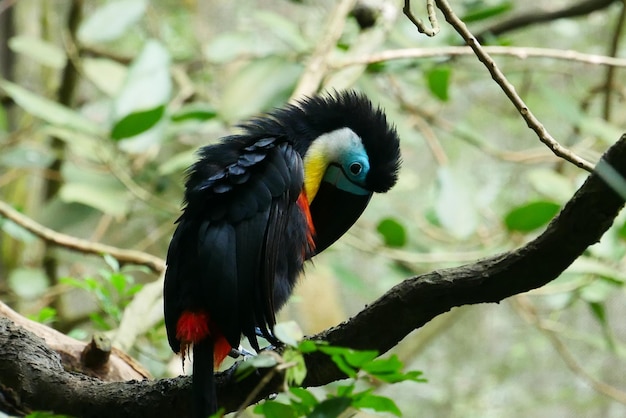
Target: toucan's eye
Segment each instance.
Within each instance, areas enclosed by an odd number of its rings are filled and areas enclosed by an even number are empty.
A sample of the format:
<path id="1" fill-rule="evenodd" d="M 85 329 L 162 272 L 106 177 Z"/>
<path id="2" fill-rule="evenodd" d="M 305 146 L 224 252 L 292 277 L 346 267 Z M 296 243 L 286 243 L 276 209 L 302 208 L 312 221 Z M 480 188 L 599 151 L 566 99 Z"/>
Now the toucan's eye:
<path id="1" fill-rule="evenodd" d="M 349 166 L 350 173 L 351 172 L 354 176 L 358 175 L 362 172 L 363 168 L 361 164 L 362 163 L 354 162 Z"/>

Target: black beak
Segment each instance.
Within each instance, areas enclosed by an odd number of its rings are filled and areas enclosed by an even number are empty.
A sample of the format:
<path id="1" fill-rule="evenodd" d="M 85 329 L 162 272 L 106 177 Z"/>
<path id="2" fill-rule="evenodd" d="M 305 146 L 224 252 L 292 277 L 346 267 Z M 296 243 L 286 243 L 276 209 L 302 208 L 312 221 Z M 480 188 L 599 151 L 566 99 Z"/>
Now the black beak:
<path id="1" fill-rule="evenodd" d="M 322 182 L 318 191 L 313 201 L 310 205 L 310 210 L 315 229 L 315 252 L 316 254 L 321 252 L 332 244 L 352 226 L 366 208 L 373 193 L 365 195 L 358 195 L 341 190 L 326 182 Z"/>

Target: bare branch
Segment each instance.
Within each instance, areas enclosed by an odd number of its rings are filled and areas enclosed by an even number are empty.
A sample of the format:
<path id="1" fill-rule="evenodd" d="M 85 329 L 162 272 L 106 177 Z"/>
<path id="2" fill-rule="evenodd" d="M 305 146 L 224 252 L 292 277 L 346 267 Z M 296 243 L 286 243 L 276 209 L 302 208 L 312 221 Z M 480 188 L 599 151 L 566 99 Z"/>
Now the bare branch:
<path id="1" fill-rule="evenodd" d="M 462 37 L 489 71 L 493 79 L 501 88 L 516 108 L 527 124 L 537 135 L 542 143 L 544 143 L 554 154 L 575 165 L 590 172 L 593 172 L 593 165 L 563 146 L 557 141 L 550 134 L 536 117 L 517 93 L 514 87 L 508 80 L 493 60 L 468 29 L 466 25 L 458 18 L 446 0 L 436 0 L 437 5 L 444 15 L 447 21 Z"/>
<path id="2" fill-rule="evenodd" d="M 439 33 L 440 29 L 436 16 L 435 11 L 433 0 L 427 0 L 426 3 L 427 13 L 431 27 L 432 28 L 428 28 L 421 19 L 415 17 L 411 10 L 411 0 L 405 0 L 403 10 L 403 12 L 408 19 L 414 24 L 419 32 L 424 34 L 430 37 L 434 37 L 435 35 Z"/>
<path id="3" fill-rule="evenodd" d="M 487 53 L 493 55 L 509 56 L 524 60 L 528 58 L 547 58 L 613 67 L 626 67 L 626 59 L 600 55 L 583 53 L 577 51 L 545 48 L 523 47 L 483 46 L 483 50 Z M 474 51 L 470 47 L 464 46 L 442 46 L 435 48 L 412 48 L 388 50 L 343 60 L 334 64 L 332 69 L 341 69 L 345 67 L 356 65 L 364 65 L 402 59 L 431 58 L 455 56 L 474 55 Z"/>
<path id="4" fill-rule="evenodd" d="M 18 212 L 5 202 L 0 201 L 0 216 L 4 217 L 15 223 L 48 243 L 74 251 L 90 254 L 100 255 L 109 254 L 123 264 L 133 264 L 146 266 L 151 269 L 154 273 L 159 274 L 165 269 L 165 260 L 150 254 L 134 250 L 129 250 L 89 241 L 78 238 L 57 232 L 38 223 L 32 219 Z"/>

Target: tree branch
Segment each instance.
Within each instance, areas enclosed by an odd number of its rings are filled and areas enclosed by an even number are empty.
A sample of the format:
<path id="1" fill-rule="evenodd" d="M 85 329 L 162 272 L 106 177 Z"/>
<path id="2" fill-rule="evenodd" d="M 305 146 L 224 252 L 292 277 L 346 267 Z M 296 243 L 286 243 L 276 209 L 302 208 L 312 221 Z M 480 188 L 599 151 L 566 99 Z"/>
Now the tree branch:
<path id="1" fill-rule="evenodd" d="M 583 0 L 583 1 L 567 7 L 550 12 L 532 12 L 516 16 L 508 20 L 503 21 L 485 29 L 476 35 L 477 39 L 482 43 L 487 36 L 498 36 L 508 32 L 541 23 L 545 23 L 564 18 L 570 18 L 587 15 L 593 12 L 607 7 L 618 0 Z"/>
<path id="2" fill-rule="evenodd" d="M 154 273 L 159 274 L 163 272 L 165 268 L 165 260 L 150 254 L 134 250 L 128 250 L 115 247 L 78 238 L 57 232 L 38 223 L 32 219 L 18 212 L 5 202 L 0 201 L 0 216 L 10 220 L 48 243 L 62 247 L 69 250 L 90 254 L 94 254 L 99 255 L 108 254 L 112 256 L 122 264 L 127 263 L 146 266 L 151 269 Z"/>
<path id="3" fill-rule="evenodd" d="M 624 204 L 624 200 L 594 172 L 539 237 L 518 249 L 459 267 L 435 271 L 408 279 L 396 286 L 353 318 L 311 338 L 328 340 L 333 345 L 364 349 L 375 349 L 382 354 L 394 346 L 413 330 L 419 328 L 438 315 L 458 306 L 470 304 L 498 302 L 507 297 L 542 286 L 559 276 L 567 267 L 606 232 Z M 15 406 L 42 409 L 84 417 L 130 417 L 143 416 L 160 417 L 185 416 L 189 413 L 190 379 L 185 377 L 152 381 L 132 381 L 120 383 L 103 383 L 94 379 L 64 372 L 56 355 L 41 340 L 6 320 L 0 318 L 0 346 L 6 348 L 0 351 L 0 392 L 7 393 L 9 387 L 16 395 L 12 399 L 20 399 L 23 404 Z M 227 411 L 235 411 L 268 372 L 264 369 L 239 382 L 233 376 L 234 367 L 218 376 L 218 398 Z M 306 357 L 308 373 L 304 386 L 320 386 L 345 377 L 326 356 L 316 353 Z M 621 177 L 626 177 L 626 133 L 608 151 L 603 158 Z M 278 372 L 255 398 L 255 402 L 282 387 L 282 376 Z"/>
<path id="4" fill-rule="evenodd" d="M 466 26 L 455 14 L 447 0 L 436 0 L 436 4 L 444 15 L 446 20 L 457 32 L 472 49 L 478 58 L 485 66 L 490 73 L 493 79 L 500 87 L 518 111 L 527 124 L 537 135 L 540 141 L 546 145 L 554 154 L 575 165 L 590 172 L 593 170 L 593 165 L 563 146 L 555 139 L 550 134 L 532 112 L 516 91 L 514 87 L 479 43 Z"/>

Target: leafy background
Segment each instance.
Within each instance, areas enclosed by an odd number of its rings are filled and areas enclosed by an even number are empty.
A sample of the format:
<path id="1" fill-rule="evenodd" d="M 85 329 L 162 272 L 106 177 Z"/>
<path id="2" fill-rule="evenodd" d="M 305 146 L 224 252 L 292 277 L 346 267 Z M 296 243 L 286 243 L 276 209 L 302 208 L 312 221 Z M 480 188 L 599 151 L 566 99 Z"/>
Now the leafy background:
<path id="1" fill-rule="evenodd" d="M 10 73 L 5 58 L 0 86 L 0 199 L 55 231 L 164 257 L 181 202 L 185 168 L 194 160 L 195 149 L 231 132 L 240 120 L 281 105 L 290 98 L 320 40 L 334 1 L 85 1 L 80 17 L 68 19 L 70 8 L 83 2 L 45 2 L 22 0 L 12 5 L 15 27 L 3 50 L 15 62 Z M 515 247 L 535 236 L 583 181 L 586 173 L 554 157 L 529 130 L 474 56 L 398 60 L 351 66 L 349 61 L 373 52 L 401 48 L 438 48 L 462 43 L 445 21 L 438 36 L 426 39 L 402 14 L 400 2 L 382 2 L 375 27 L 363 30 L 354 16 L 347 19 L 324 78 L 324 89 L 355 87 L 383 106 L 401 135 L 404 164 L 398 185 L 386 195 L 376 196 L 360 221 L 346 237 L 310 264 L 296 294 L 280 317 L 296 320 L 308 335 L 342 321 L 409 275 L 460 264 Z M 622 417 L 626 406 L 607 396 L 593 381 L 625 390 L 624 262 L 626 226 L 622 215 L 612 230 L 551 285 L 498 304 L 457 308 L 410 335 L 393 351 L 409 368 L 423 370 L 428 384 L 401 383 L 379 387 L 376 393 L 393 398 L 406 415 L 465 417 L 534 416 Z M 0 220 L 0 296 L 17 310 L 81 339 L 100 329 L 114 338 L 126 306 L 154 276 L 148 269 L 121 265 L 111 257 L 91 257 L 47 246 L 12 222 Z M 607 68 L 568 60 L 495 56 L 499 65 L 553 137 L 594 163 L 626 126 L 624 71 L 617 69 L 613 90 L 606 91 Z M 556 20 L 487 39 L 487 43 L 508 46 L 534 46 L 606 55 L 615 42 L 618 56 L 625 56 L 620 28 L 620 1 L 612 6 L 577 19 Z M 180 361 L 170 354 L 158 305 L 137 320 L 147 328 L 127 349 L 158 377 L 180 373 Z M 530 1 L 455 1 L 454 8 L 474 33 L 525 11 L 544 12 Z M 424 15 L 423 5 L 413 2 L 414 13 Z M 564 7 L 570 2 L 554 1 L 550 8 Z"/>

